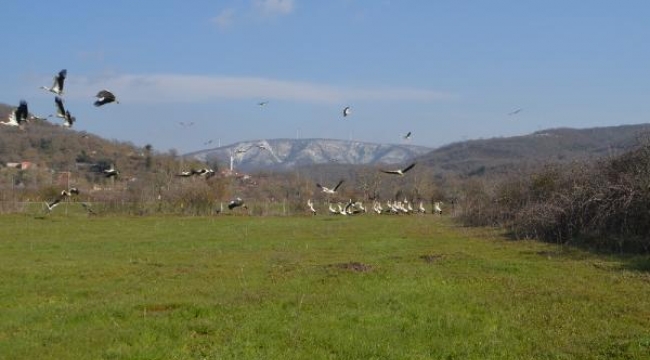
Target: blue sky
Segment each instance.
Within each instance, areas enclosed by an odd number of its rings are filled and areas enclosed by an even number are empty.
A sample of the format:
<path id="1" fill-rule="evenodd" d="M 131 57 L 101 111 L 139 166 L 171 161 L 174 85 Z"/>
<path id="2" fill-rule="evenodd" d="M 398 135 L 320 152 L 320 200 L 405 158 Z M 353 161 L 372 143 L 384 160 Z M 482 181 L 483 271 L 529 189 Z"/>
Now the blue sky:
<path id="1" fill-rule="evenodd" d="M 543 1 L 381 0 L 276 0 L 172 1 L 142 2 L 117 0 L 101 5 L 95 1 L 3 1 L 3 55 L 0 59 L 0 102 L 12 105 L 27 99 L 31 112 L 43 116 L 54 112 L 53 95 L 41 90 L 61 68 L 67 69 L 65 104 L 77 119 L 75 129 L 142 146 L 151 143 L 159 151 L 174 149 L 181 153 L 205 148 L 204 143 L 227 145 L 238 141 L 279 138 L 336 138 L 382 143 L 403 143 L 401 136 L 411 130 L 411 144 L 435 147 L 462 140 L 524 134 L 551 127 L 593 127 L 647 122 L 650 111 L 650 2 L 633 0 L 621 2 L 595 0 L 587 2 L 550 0 Z M 91 106 L 97 91 L 104 88 L 112 90 L 121 102 L 98 108 Z M 346 119 L 340 113 L 346 105 L 353 109 Z M 261 101 L 270 101 L 264 108 L 256 104 Z M 515 116 L 507 114 L 521 108 Z"/>

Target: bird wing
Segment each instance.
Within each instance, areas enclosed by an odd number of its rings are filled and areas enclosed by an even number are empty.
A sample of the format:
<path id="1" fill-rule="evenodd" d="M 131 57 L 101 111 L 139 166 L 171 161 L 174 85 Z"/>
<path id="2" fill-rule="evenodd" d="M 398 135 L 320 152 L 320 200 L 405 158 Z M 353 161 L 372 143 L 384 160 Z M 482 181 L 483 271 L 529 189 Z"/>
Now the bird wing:
<path id="1" fill-rule="evenodd" d="M 26 101 L 25 100 L 21 100 L 19 105 L 15 112 L 16 119 L 18 123 L 20 123 L 26 121 L 28 116 L 28 106 Z"/>
<path id="2" fill-rule="evenodd" d="M 402 173 L 405 173 L 411 169 L 416 165 L 416 163 L 412 163 L 412 164 L 402 170 Z"/>
<path id="3" fill-rule="evenodd" d="M 63 68 L 54 79 L 53 90 L 55 90 L 58 92 L 62 92 L 64 86 L 64 82 L 67 75 L 67 70 Z"/>
<path id="4" fill-rule="evenodd" d="M 63 101 L 59 96 L 56 96 L 55 99 L 55 103 L 57 110 L 57 117 L 65 118 L 66 114 L 66 111 L 64 106 Z"/>
<path id="5" fill-rule="evenodd" d="M 94 104 L 95 106 L 99 106 L 112 102 L 116 100 L 115 95 L 109 91 L 104 89 L 99 91 L 96 96 L 98 99 Z"/>
<path id="6" fill-rule="evenodd" d="M 64 119 L 64 126 L 69 127 L 71 127 L 76 120 L 76 118 L 71 115 L 69 111 L 66 111 L 66 113 Z"/>
<path id="7" fill-rule="evenodd" d="M 380 170 L 381 172 L 389 174 L 399 174 L 399 171 L 393 170 Z"/>
<path id="8" fill-rule="evenodd" d="M 343 180 L 340 180 L 338 184 L 334 187 L 333 191 L 337 191 L 337 190 L 343 182 Z"/>

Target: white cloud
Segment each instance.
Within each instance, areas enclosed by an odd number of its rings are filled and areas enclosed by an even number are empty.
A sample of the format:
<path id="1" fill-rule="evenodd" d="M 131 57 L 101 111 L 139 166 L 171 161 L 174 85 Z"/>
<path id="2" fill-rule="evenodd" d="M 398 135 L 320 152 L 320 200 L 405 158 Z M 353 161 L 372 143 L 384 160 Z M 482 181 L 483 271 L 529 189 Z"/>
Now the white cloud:
<path id="1" fill-rule="evenodd" d="M 235 10 L 231 8 L 227 8 L 227 9 L 222 10 L 219 14 L 211 19 L 211 22 L 215 24 L 220 28 L 224 29 L 229 27 L 233 24 L 234 20 Z"/>
<path id="2" fill-rule="evenodd" d="M 172 74 L 154 74 L 150 75 L 124 75 L 105 77 L 101 79 L 94 79 L 77 77 L 70 80 L 68 97 L 88 98 L 88 94 L 95 94 L 100 87 L 110 89 L 125 102 L 154 103 L 160 102 L 177 103 L 196 103 L 230 99 L 270 99 L 317 103 L 338 103 L 359 100 L 403 101 L 439 101 L 456 98 L 453 94 L 423 89 L 398 87 L 346 88 L 325 84 L 254 77 L 209 76 Z"/>
<path id="3" fill-rule="evenodd" d="M 256 9 L 265 16 L 284 15 L 292 13 L 294 9 L 294 0 L 255 0 L 254 5 L 255 9 Z"/>

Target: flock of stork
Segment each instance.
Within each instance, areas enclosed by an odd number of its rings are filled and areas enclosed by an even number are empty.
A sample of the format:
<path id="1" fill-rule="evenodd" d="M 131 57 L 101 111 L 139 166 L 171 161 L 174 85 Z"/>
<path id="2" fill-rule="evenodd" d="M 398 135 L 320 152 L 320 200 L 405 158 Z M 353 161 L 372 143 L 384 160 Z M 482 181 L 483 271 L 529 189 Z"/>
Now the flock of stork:
<path id="1" fill-rule="evenodd" d="M 41 86 L 40 88 L 54 94 L 54 99 L 56 114 L 47 116 L 63 119 L 62 127 L 71 128 L 76 120 L 65 106 L 63 97 L 65 81 L 67 76 L 67 70 L 63 69 L 54 77 L 52 86 Z M 0 122 L 2 125 L 18 127 L 23 130 L 26 124 L 33 120 L 44 120 L 46 119 L 29 113 L 27 101 L 21 100 L 18 106 L 10 113 L 6 122 Z M 386 202 L 387 207 L 385 211 L 379 202 L 375 201 L 373 205 L 373 211 L 377 213 L 426 213 L 423 204 L 419 205 L 418 209 L 413 209 L 411 202 L 405 201 Z M 340 202 L 337 210 L 330 202 L 329 213 L 347 215 L 367 212 L 361 203 L 350 200 L 344 207 Z M 98 99 L 94 102 L 94 106 L 98 107 L 111 103 L 120 103 L 110 90 L 102 89 L 94 96 Z M 79 190 L 75 187 L 62 191 L 54 200 L 45 203 L 48 212 L 55 208 L 60 202 L 73 195 L 79 195 Z M 183 177 L 201 176 L 207 179 L 215 175 L 215 171 L 208 168 L 196 170 L 183 171 L 176 176 Z M 413 163 L 403 169 L 389 170 L 379 170 L 387 174 L 403 176 L 417 164 Z M 330 188 L 317 183 L 317 187 L 321 189 L 324 194 L 331 195 L 335 194 L 343 182 L 341 179 L 334 187 Z M 230 210 L 239 207 L 247 207 L 241 198 L 235 198 L 227 205 Z M 119 175 L 119 171 L 112 166 L 101 171 L 105 177 L 110 178 Z M 343 118 L 351 115 L 351 106 L 345 106 L 342 112 Z M 313 215 L 317 213 L 310 198 L 307 204 Z M 441 214 L 440 203 L 436 203 L 433 211 Z M 81 203 L 89 213 L 93 213 L 88 204 Z M 402 139 L 409 140 L 412 132 L 408 132 Z M 258 106 L 266 106 L 269 101 L 258 102 Z"/>
<path id="2" fill-rule="evenodd" d="M 412 203 L 405 198 L 404 201 L 386 201 L 386 208 L 378 201 L 374 199 L 372 211 L 377 214 L 426 214 L 427 212 L 423 202 L 421 200 L 418 207 L 414 208 Z M 328 208 L 329 214 L 338 215 L 352 215 L 366 213 L 367 209 L 362 202 L 350 200 L 344 205 L 340 201 L 335 205 L 328 200 L 329 205 Z M 341 179 L 334 187 L 326 187 L 319 183 L 315 185 L 326 195 L 335 195 L 345 180 Z M 379 170 L 383 173 L 394 175 L 403 176 L 417 164 L 413 163 L 402 169 L 390 170 Z M 318 212 L 314 206 L 312 199 L 307 199 L 307 208 L 312 215 L 316 215 Z M 433 205 L 433 213 L 442 215 L 442 202 L 435 202 Z"/>
<path id="3" fill-rule="evenodd" d="M 65 107 L 63 98 L 65 81 L 67 74 L 67 70 L 63 69 L 54 77 L 52 86 L 41 86 L 40 88 L 55 94 L 54 103 L 55 101 L 56 114 L 47 117 L 55 117 L 63 119 L 63 126 L 68 128 L 72 127 L 76 119 Z M 46 120 L 44 118 L 29 114 L 28 105 L 27 101 L 21 100 L 18 107 L 10 113 L 6 122 L 0 122 L 0 124 L 23 128 L 30 120 Z M 94 106 L 98 107 L 112 102 L 119 103 L 119 102 L 113 93 L 105 89 L 99 91 L 96 95 L 97 100 L 94 102 Z"/>

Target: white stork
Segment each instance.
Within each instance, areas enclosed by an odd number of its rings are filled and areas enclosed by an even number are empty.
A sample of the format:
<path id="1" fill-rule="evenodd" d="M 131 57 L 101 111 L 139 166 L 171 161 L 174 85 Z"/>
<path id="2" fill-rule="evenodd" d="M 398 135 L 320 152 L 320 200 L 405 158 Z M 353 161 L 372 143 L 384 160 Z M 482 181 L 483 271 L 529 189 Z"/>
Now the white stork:
<path id="1" fill-rule="evenodd" d="M 317 211 L 315 209 L 313 205 L 313 203 L 311 199 L 308 199 L 307 204 L 307 205 L 309 209 L 312 214 L 312 215 L 316 215 Z"/>
<path id="2" fill-rule="evenodd" d="M 384 173 L 397 175 L 404 176 L 405 173 L 411 169 L 416 165 L 416 163 L 412 163 L 412 164 L 403 169 L 391 170 L 379 170 Z"/>
<path id="3" fill-rule="evenodd" d="M 114 102 L 119 105 L 119 102 L 113 93 L 105 89 L 103 89 L 98 92 L 96 96 L 97 100 L 94 102 L 94 106 L 98 107 L 109 103 Z"/>
<path id="4" fill-rule="evenodd" d="M 76 120 L 76 118 L 71 115 L 69 111 L 65 109 L 62 98 L 56 95 L 55 99 L 55 103 L 57 111 L 56 116 L 63 119 L 63 126 L 66 127 L 72 127 L 73 124 Z"/>
<path id="5" fill-rule="evenodd" d="M 413 133 L 409 131 L 408 133 L 403 136 L 403 139 L 407 141 L 411 139 L 410 138 L 412 134 Z"/>
<path id="6" fill-rule="evenodd" d="M 62 190 L 60 193 L 53 201 L 49 202 L 45 202 L 46 207 L 48 212 L 53 210 L 62 201 L 66 198 L 74 194 L 75 195 L 79 194 L 79 190 L 78 189 L 73 187 L 68 190 Z"/>
<path id="7" fill-rule="evenodd" d="M 317 187 L 321 189 L 324 193 L 329 194 L 335 194 L 343 182 L 343 180 L 342 178 L 334 188 L 329 188 L 324 186 L 319 183 L 316 184 Z"/>
<path id="8" fill-rule="evenodd" d="M 57 95 L 63 95 L 63 92 L 64 82 L 67 75 L 67 70 L 63 69 L 54 78 L 52 87 L 41 86 L 41 89 L 44 89 Z"/>
<path id="9" fill-rule="evenodd" d="M 15 109 L 9 114 L 7 122 L 1 122 L 0 124 L 11 126 L 21 126 L 28 121 L 28 106 L 26 100 L 21 100 L 19 106 Z"/>
<path id="10" fill-rule="evenodd" d="M 344 117 L 345 117 L 349 116 L 351 112 L 351 108 L 350 106 L 346 106 L 343 110 L 342 113 Z"/>
<path id="11" fill-rule="evenodd" d="M 228 207 L 229 210 L 232 210 L 238 207 L 242 207 L 245 209 L 247 209 L 247 207 L 243 200 L 241 198 L 237 197 L 229 202 Z"/>
<path id="12" fill-rule="evenodd" d="M 441 202 L 435 202 L 434 205 L 433 210 L 434 214 L 442 215 L 442 211 L 441 207 L 443 203 Z"/>
<path id="13" fill-rule="evenodd" d="M 105 176 L 107 178 L 113 178 L 119 175 L 119 171 L 115 169 L 113 165 L 110 165 L 112 166 L 108 169 L 104 169 L 102 172 Z"/>

